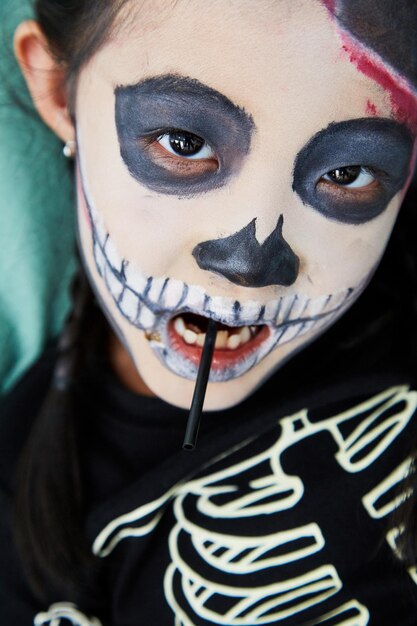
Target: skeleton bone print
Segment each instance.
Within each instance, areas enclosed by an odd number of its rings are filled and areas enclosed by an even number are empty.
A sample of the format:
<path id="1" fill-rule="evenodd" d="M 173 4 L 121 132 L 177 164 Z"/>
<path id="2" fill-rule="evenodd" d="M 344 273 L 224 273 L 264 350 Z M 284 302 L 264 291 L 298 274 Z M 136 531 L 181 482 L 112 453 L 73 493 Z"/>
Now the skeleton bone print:
<path id="1" fill-rule="evenodd" d="M 102 626 L 100 621 L 95 618 L 89 618 L 79 611 L 74 603 L 56 603 L 51 606 L 47 612 L 38 614 L 34 620 L 34 626 L 64 626 L 64 624 L 70 624 L 73 626 Z"/>
<path id="2" fill-rule="evenodd" d="M 417 407 L 417 393 L 406 386 L 397 386 L 380 393 L 346 410 L 318 419 L 307 409 L 278 420 L 275 430 L 268 432 L 268 440 L 261 436 L 245 442 L 213 462 L 200 476 L 174 487 L 160 497 L 114 519 L 96 538 L 93 549 L 98 556 L 108 557 L 122 540 L 139 541 L 152 533 L 171 504 L 175 522 L 169 537 L 170 563 L 165 572 L 164 583 L 165 597 L 173 612 L 172 626 L 228 625 L 233 626 L 272 624 L 323 624 L 327 626 L 364 626 L 370 623 L 371 616 L 367 606 L 344 590 L 343 567 L 331 561 L 327 550 L 329 529 L 338 525 L 337 515 L 342 513 L 344 494 L 335 503 L 335 512 L 326 529 L 323 517 L 315 519 L 305 504 L 310 497 L 308 480 L 288 464 L 288 454 L 308 444 L 320 449 L 320 439 L 331 442 L 331 462 L 361 488 L 360 508 L 369 523 L 386 519 L 401 501 L 397 489 L 405 477 L 409 461 L 405 459 L 390 471 L 385 468 L 376 483 L 374 473 L 368 481 L 367 470 L 378 463 L 408 425 Z M 402 529 L 391 528 L 386 535 L 385 545 L 396 554 L 395 540 Z M 303 510 L 304 524 L 291 524 L 292 516 L 299 509 Z M 309 464 L 305 477 L 314 472 L 314 466 Z M 410 577 L 416 582 L 416 571 L 409 570 Z M 324 485 L 323 509 L 327 498 Z M 336 472 L 327 475 L 331 483 Z"/>

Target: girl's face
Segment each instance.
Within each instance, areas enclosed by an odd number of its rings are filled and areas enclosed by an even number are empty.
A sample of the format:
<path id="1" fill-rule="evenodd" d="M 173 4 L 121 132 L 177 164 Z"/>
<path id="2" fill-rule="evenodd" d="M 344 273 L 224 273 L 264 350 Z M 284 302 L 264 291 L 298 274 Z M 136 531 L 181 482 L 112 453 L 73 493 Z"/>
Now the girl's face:
<path id="1" fill-rule="evenodd" d="M 128 26 L 117 32 L 82 70 L 78 83 L 75 114 L 78 146 L 77 170 L 80 242 L 84 260 L 103 307 L 132 358 L 144 383 L 162 399 L 184 408 L 190 405 L 208 318 L 221 322 L 205 404 L 207 409 L 219 409 L 241 401 L 295 353 L 335 322 L 361 294 L 381 258 L 410 177 L 414 135 L 411 122 L 397 113 L 392 94 L 359 69 L 325 4 L 317 0 L 267 0 L 249 1 L 200 0 L 169 2 L 142 2 L 136 16 L 129 4 Z"/>

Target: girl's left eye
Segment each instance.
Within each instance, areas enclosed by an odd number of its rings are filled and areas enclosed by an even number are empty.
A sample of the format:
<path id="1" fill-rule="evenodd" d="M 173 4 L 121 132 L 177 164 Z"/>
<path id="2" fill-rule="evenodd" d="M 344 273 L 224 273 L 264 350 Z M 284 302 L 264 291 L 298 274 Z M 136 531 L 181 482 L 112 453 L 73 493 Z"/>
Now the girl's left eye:
<path id="1" fill-rule="evenodd" d="M 214 157 L 214 152 L 204 139 L 190 132 L 181 130 L 173 130 L 157 137 L 156 142 L 160 144 L 167 152 L 190 160 L 211 159 Z"/>
<path id="2" fill-rule="evenodd" d="M 323 180 L 348 189 L 363 189 L 368 187 L 377 180 L 370 170 L 363 166 L 345 166 L 340 168 L 337 168 L 326 173 L 322 178 Z"/>

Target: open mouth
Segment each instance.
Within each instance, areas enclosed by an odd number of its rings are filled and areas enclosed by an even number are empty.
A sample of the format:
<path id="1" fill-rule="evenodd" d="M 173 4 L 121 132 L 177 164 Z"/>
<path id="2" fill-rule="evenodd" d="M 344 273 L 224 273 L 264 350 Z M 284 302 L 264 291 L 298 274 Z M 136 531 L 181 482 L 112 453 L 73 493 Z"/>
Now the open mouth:
<path id="1" fill-rule="evenodd" d="M 209 319 L 216 319 L 218 329 L 209 378 L 210 382 L 224 382 L 238 378 L 253 368 L 277 347 L 305 334 L 315 328 L 329 323 L 335 312 L 322 314 L 312 318 L 305 316 L 286 320 L 274 325 L 259 322 L 250 324 L 239 324 L 239 319 L 228 324 L 218 319 L 211 313 L 203 315 L 187 310 L 170 316 L 168 319 L 161 319 L 159 323 L 160 332 L 146 333 L 151 345 L 167 368 L 181 376 L 190 379 L 196 378 L 203 348 Z"/>
<path id="2" fill-rule="evenodd" d="M 247 359 L 257 351 L 265 340 L 269 337 L 270 333 L 267 325 L 249 325 L 233 327 L 218 322 L 218 328 L 212 362 L 212 370 L 222 370 Z M 198 366 L 206 337 L 208 318 L 191 313 L 185 313 L 172 318 L 168 325 L 168 335 L 171 348 L 193 363 Z"/>
<path id="3" fill-rule="evenodd" d="M 272 351 L 279 346 L 330 324 L 347 308 L 365 286 L 365 282 L 354 289 L 350 287 L 333 294 L 310 298 L 302 294 L 287 294 L 264 303 L 254 300 L 245 300 L 240 302 L 226 296 L 212 296 L 201 286 L 186 283 L 175 278 L 146 276 L 120 256 L 99 215 L 88 199 L 85 190 L 81 186 L 79 197 L 90 218 L 92 230 L 94 259 L 98 273 L 102 278 L 119 312 L 130 324 L 144 332 L 153 351 L 165 366 L 177 375 L 192 380 L 196 378 L 209 318 L 217 322 L 218 330 L 209 381 L 214 382 L 225 382 L 241 376 L 254 367 Z"/>

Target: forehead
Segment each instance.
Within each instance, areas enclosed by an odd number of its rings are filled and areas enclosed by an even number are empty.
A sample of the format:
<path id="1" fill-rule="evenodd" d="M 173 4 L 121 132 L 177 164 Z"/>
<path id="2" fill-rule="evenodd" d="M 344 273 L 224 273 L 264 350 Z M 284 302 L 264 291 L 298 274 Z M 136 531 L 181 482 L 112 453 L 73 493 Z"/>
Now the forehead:
<path id="1" fill-rule="evenodd" d="M 335 120 L 364 115 L 366 98 L 376 99 L 380 115 L 390 115 L 390 103 L 384 89 L 375 81 L 364 75 L 346 54 L 335 20 L 323 3 L 317 0 L 257 0 L 255 12 L 253 0 L 214 0 L 208 4 L 205 0 L 178 0 L 174 3 L 165 1 L 129 3 L 126 8 L 131 13 L 120 15 L 122 28 L 115 31 L 115 35 L 93 58 L 81 76 L 87 76 L 84 85 L 101 82 L 106 84 L 114 90 L 119 85 L 133 84 L 148 77 L 166 74 L 178 74 L 193 77 L 217 90 L 248 110 L 255 117 L 273 125 L 279 119 L 298 120 L 308 112 L 312 130 L 316 129 L 315 116 Z"/>

